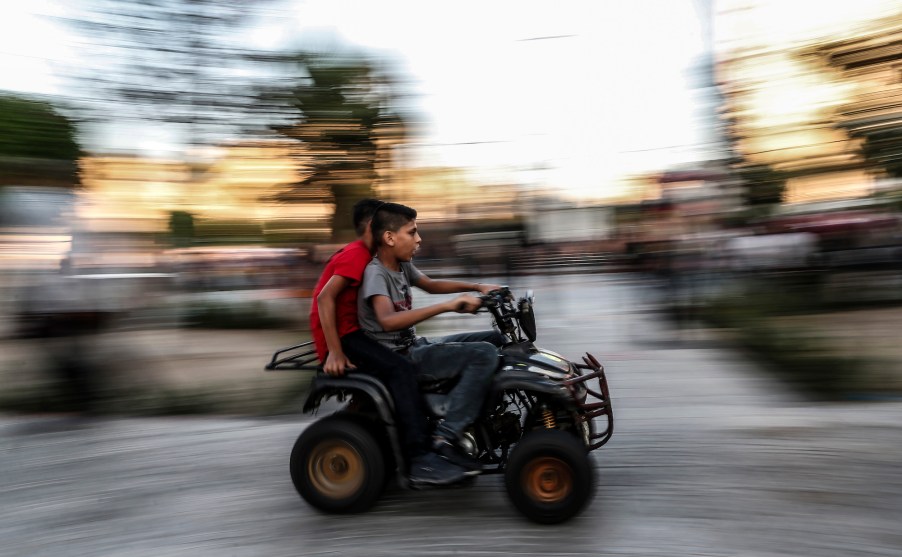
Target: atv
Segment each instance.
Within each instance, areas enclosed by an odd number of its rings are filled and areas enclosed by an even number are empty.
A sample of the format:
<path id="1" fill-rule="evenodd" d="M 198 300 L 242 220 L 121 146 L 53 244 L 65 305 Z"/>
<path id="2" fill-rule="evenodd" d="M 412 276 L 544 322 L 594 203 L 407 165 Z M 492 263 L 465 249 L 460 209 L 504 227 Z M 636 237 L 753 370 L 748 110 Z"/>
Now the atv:
<path id="1" fill-rule="evenodd" d="M 481 415 L 465 435 L 462 448 L 482 465 L 483 474 L 504 474 L 505 487 L 513 506 L 529 519 L 539 523 L 560 523 L 578 514 L 590 499 L 594 488 L 594 467 L 589 453 L 607 443 L 613 432 L 613 413 L 603 366 L 588 352 L 579 364 L 551 351 L 535 347 L 537 332 L 531 292 L 516 300 L 507 286 L 481 297 L 496 329 L 505 336 L 494 381 Z M 385 386 L 374 377 L 350 370 L 342 376 L 324 375 L 311 341 L 276 351 L 265 370 L 303 370 L 315 372 L 303 410 L 307 413 L 315 412 L 325 400 L 336 399 L 341 409 L 307 427 L 298 438 L 291 453 L 290 472 L 293 483 L 302 498 L 318 510 L 336 513 L 362 512 L 374 505 L 393 476 L 402 488 L 412 487 L 407 480 L 407 465 L 402 455 L 393 409 L 393 400 Z M 446 395 L 453 384 L 421 384 L 431 426 L 443 419 Z"/>

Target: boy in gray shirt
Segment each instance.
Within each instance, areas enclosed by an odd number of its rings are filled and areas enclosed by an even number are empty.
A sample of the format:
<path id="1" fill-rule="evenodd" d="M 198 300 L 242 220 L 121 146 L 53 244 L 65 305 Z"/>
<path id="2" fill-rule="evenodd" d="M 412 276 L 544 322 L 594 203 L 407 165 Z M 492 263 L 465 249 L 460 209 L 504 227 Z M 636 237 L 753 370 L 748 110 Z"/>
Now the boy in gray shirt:
<path id="1" fill-rule="evenodd" d="M 433 294 L 442 294 L 473 291 L 487 293 L 501 286 L 453 280 L 433 280 L 412 265 L 411 260 L 421 241 L 417 228 L 415 210 L 400 204 L 386 203 L 376 211 L 371 225 L 377 255 L 366 268 L 358 299 L 358 316 L 362 329 L 373 339 L 411 359 L 415 363 L 419 373 L 435 380 L 460 377 L 449 394 L 447 415 L 435 430 L 434 449 L 448 460 L 473 470 L 479 470 L 479 465 L 460 451 L 459 442 L 464 432 L 478 416 L 486 397 L 499 361 L 498 347 L 504 340 L 496 330 L 453 335 L 432 341 L 416 335 L 415 324 L 445 312 L 474 313 L 481 305 L 481 300 L 475 296 L 464 294 L 453 299 L 418 308 L 412 308 L 411 286 L 415 286 Z"/>

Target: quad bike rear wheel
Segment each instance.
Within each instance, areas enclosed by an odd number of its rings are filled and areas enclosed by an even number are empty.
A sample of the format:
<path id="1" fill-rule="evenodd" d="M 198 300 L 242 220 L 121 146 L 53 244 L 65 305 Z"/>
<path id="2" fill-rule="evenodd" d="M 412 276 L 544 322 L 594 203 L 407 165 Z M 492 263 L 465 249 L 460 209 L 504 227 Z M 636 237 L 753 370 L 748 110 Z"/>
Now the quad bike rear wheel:
<path id="1" fill-rule="evenodd" d="M 308 427 L 298 438 L 291 453 L 290 471 L 293 484 L 302 498 L 315 508 L 331 513 L 351 513 L 362 512 L 373 506 L 379 498 L 386 484 L 387 473 L 382 447 L 368 427 L 346 417 L 334 416 L 316 422 Z"/>
<path id="2" fill-rule="evenodd" d="M 593 468 L 586 448 L 576 436 L 562 430 L 538 430 L 527 434 L 512 452 L 505 473 L 505 483 L 511 502 L 526 517 L 538 523 L 551 524 L 563 522 L 579 513 L 591 497 L 594 489 Z"/>

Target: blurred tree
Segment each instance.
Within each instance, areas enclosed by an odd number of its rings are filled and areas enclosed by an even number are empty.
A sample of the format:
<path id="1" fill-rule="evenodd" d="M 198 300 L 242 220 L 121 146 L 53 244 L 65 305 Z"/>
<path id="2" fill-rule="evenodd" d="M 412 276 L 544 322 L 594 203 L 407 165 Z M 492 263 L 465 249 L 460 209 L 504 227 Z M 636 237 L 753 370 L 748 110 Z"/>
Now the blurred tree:
<path id="1" fill-rule="evenodd" d="M 884 129 L 870 130 L 861 131 L 854 135 L 865 138 L 861 148 L 865 159 L 874 166 L 881 169 L 891 178 L 902 178 L 902 124 L 894 127 L 890 126 Z"/>
<path id="2" fill-rule="evenodd" d="M 187 247 L 193 245 L 195 237 L 194 217 L 190 212 L 182 211 L 173 211 L 170 213 L 169 226 L 172 244 L 176 247 Z"/>
<path id="3" fill-rule="evenodd" d="M 772 208 L 783 202 L 786 189 L 786 175 L 767 164 L 750 161 L 742 146 L 751 132 L 741 125 L 741 96 L 734 92 L 723 96 L 724 103 L 720 108 L 727 159 L 731 168 L 741 183 L 740 195 L 746 210 L 740 221 L 768 216 Z"/>
<path id="4" fill-rule="evenodd" d="M 297 154 L 302 168 L 301 180 L 288 188 L 279 196 L 280 200 L 291 202 L 305 197 L 306 192 L 319 190 L 331 192 L 335 206 L 332 225 L 333 241 L 344 241 L 353 238 L 352 205 L 361 198 L 373 196 L 381 165 L 389 165 L 392 146 L 404 140 L 407 132 L 404 119 L 400 114 L 396 95 L 398 79 L 363 55 L 334 53 L 328 54 L 301 53 L 285 61 L 298 64 L 306 75 L 297 86 L 287 91 L 275 92 L 270 98 L 283 100 L 296 116 L 291 123 L 274 126 L 277 132 L 302 144 Z"/>
<path id="5" fill-rule="evenodd" d="M 79 183 L 77 162 L 80 157 L 80 149 L 76 139 L 76 128 L 72 121 L 59 113 L 50 103 L 10 94 L 0 93 L 0 185 L 30 185 L 75 186 Z"/>
<path id="6" fill-rule="evenodd" d="M 812 56 L 821 61 L 825 71 L 830 72 L 834 81 L 841 84 L 852 92 L 831 116 L 837 127 L 845 131 L 860 148 L 860 153 L 865 162 L 865 168 L 877 177 L 902 178 L 902 104 L 899 100 L 902 89 L 899 70 L 902 57 L 902 12 L 896 10 L 881 18 L 866 22 L 853 33 L 840 35 L 837 39 L 820 42 L 806 50 L 801 51 L 800 56 Z"/>
<path id="7" fill-rule="evenodd" d="M 785 191 L 785 177 L 779 172 L 772 169 L 769 165 L 755 164 L 739 168 L 739 174 L 744 186 L 743 197 L 746 205 L 750 207 L 757 207 L 778 204 L 782 202 Z"/>
<path id="8" fill-rule="evenodd" d="M 79 42 L 79 66 L 71 70 L 74 85 L 69 91 L 82 105 L 84 118 L 92 123 L 165 123 L 178 141 L 188 146 L 215 144 L 250 124 L 256 101 L 254 84 L 268 77 L 262 67 L 266 54 L 247 47 L 247 35 L 241 31 L 251 27 L 265 2 L 238 0 L 77 0 L 68 5 L 75 15 L 64 21 L 84 38 Z"/>

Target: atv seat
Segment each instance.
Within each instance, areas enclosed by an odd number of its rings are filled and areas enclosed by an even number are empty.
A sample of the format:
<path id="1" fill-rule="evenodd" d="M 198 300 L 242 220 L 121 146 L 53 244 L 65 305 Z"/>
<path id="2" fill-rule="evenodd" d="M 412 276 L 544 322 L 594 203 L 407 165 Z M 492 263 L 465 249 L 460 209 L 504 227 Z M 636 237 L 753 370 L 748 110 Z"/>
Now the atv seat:
<path id="1" fill-rule="evenodd" d="M 311 341 L 277 350 L 271 360 L 264 368 L 268 371 L 286 370 L 315 371 L 312 386 L 313 391 L 331 391 L 350 392 L 359 388 L 374 398 L 385 402 L 390 412 L 394 411 L 394 405 L 386 386 L 374 376 L 350 369 L 343 376 L 333 376 L 326 374 Z M 417 377 L 419 389 L 424 395 L 427 411 L 435 416 L 444 416 L 446 407 L 446 394 L 457 384 L 458 378 L 439 379 L 424 373 Z M 305 405 L 305 411 L 310 411 L 319 404 L 320 396 L 310 397 Z"/>

